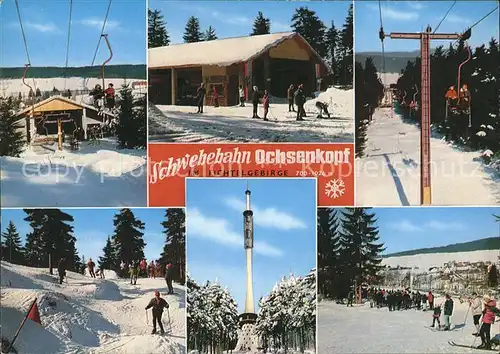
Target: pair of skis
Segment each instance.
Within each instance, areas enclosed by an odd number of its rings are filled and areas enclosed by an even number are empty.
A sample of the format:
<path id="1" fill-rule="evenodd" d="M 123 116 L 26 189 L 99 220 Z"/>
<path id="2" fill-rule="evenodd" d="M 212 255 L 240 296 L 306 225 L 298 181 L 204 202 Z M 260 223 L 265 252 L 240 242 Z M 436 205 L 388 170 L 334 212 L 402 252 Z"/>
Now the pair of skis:
<path id="1" fill-rule="evenodd" d="M 481 350 L 490 351 L 497 351 L 497 349 L 492 349 L 478 348 L 473 346 L 461 344 L 456 343 L 453 341 L 448 341 L 448 344 L 455 347 L 461 347 L 465 348 Z"/>

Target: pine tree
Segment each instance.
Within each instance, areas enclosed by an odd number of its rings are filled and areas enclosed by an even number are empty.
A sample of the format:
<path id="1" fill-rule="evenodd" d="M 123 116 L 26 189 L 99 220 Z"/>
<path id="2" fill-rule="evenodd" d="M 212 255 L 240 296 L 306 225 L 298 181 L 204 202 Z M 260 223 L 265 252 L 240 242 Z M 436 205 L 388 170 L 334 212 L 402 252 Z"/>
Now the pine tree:
<path id="1" fill-rule="evenodd" d="M 72 216 L 58 209 L 23 209 L 28 216 L 23 220 L 28 221 L 33 230 L 27 237 L 27 241 L 25 246 L 28 265 L 36 267 L 46 267 L 48 264 L 52 275 L 54 266 L 63 256 L 66 260 L 65 264 L 68 270 L 74 271 L 78 271 L 80 260 L 75 245 L 77 239 L 73 235 L 73 226 L 68 224 L 74 221 Z M 51 261 L 49 265 L 49 257 Z"/>
<path id="2" fill-rule="evenodd" d="M 117 134 L 119 144 L 121 148 L 133 148 L 134 142 L 136 138 L 137 131 L 135 130 L 134 117 L 134 101 L 131 88 L 127 85 L 123 85 L 119 91 L 120 97 L 120 103 L 118 119 Z"/>
<path id="3" fill-rule="evenodd" d="M 218 39 L 215 29 L 210 26 L 209 27 L 205 32 L 203 36 L 203 40 L 205 41 L 209 41 Z"/>
<path id="4" fill-rule="evenodd" d="M 307 40 L 307 41 L 316 51 L 321 57 L 327 57 L 327 44 L 325 41 L 325 35 L 326 27 L 316 14 L 315 11 L 310 10 L 306 7 L 301 7 L 297 9 L 291 19 L 292 23 L 291 27 L 298 33 Z"/>
<path id="5" fill-rule="evenodd" d="M 78 272 L 79 273 L 85 275 L 86 271 L 86 263 L 87 263 L 84 255 L 83 254 L 81 262 L 81 266 Z"/>
<path id="6" fill-rule="evenodd" d="M 135 135 L 131 136 L 128 145 L 129 148 L 145 148 L 147 141 L 147 95 L 141 95 L 140 98 L 136 99 L 134 103 L 133 128 L 134 126 Z"/>
<path id="7" fill-rule="evenodd" d="M 269 18 L 265 18 L 262 12 L 260 11 L 259 11 L 257 16 L 254 21 L 252 33 L 250 34 L 251 36 L 258 35 L 270 34 L 271 27 L 270 20 Z"/>
<path id="8" fill-rule="evenodd" d="M 143 239 L 144 232 L 143 234 L 142 230 L 146 229 L 144 224 L 141 220 L 137 219 L 131 210 L 126 208 L 127 209 L 121 209 L 119 213 L 115 215 L 113 221 L 115 229 L 111 239 L 114 245 L 115 253 L 114 259 L 116 260 L 117 264 L 123 262 L 127 264 L 144 259 L 144 248 L 146 244 Z"/>
<path id="9" fill-rule="evenodd" d="M 21 130 L 22 126 L 19 119 L 15 116 L 14 107 L 14 103 L 11 97 L 4 99 L 0 99 L 0 156 L 6 156 L 17 157 L 22 153 L 24 145 L 25 145 L 24 136 Z"/>
<path id="10" fill-rule="evenodd" d="M 107 240 L 105 247 L 103 249 L 103 256 L 98 258 L 98 263 L 100 268 L 103 269 L 118 270 L 119 265 L 120 261 L 119 263 L 115 258 L 115 254 L 116 254 L 111 241 L 110 237 L 108 237 Z"/>
<path id="11" fill-rule="evenodd" d="M 349 286 L 355 286 L 357 290 L 361 283 L 371 277 L 376 277 L 378 272 L 384 267 L 380 265 L 382 261 L 381 254 L 385 249 L 383 244 L 379 242 L 378 229 L 375 225 L 376 222 L 375 215 L 367 212 L 372 208 L 350 208 L 341 212 L 343 218 L 341 228 L 342 229 L 340 238 L 341 254 L 342 261 L 348 281 Z"/>
<path id="12" fill-rule="evenodd" d="M 332 21 L 331 26 L 325 33 L 325 42 L 327 49 L 327 56 L 330 62 L 331 69 L 333 74 L 333 82 L 338 82 L 339 75 L 337 65 L 337 43 L 339 40 L 339 34 L 334 24 L 334 21 Z"/>
<path id="13" fill-rule="evenodd" d="M 199 19 L 193 16 L 191 16 L 188 20 L 183 37 L 185 43 L 190 43 L 199 42 L 203 40 L 203 35 L 200 30 L 200 28 Z"/>
<path id="14" fill-rule="evenodd" d="M 340 42 L 339 48 L 340 52 L 339 73 L 339 78 L 340 84 L 345 85 L 352 85 L 353 79 L 353 46 L 354 42 L 353 23 L 353 6 L 352 3 L 349 7 L 348 14 L 347 16 L 341 32 L 340 33 Z"/>
<path id="15" fill-rule="evenodd" d="M 22 245 L 20 236 L 13 222 L 10 220 L 8 226 L 3 234 L 2 232 L 2 256 L 1 258 L 13 264 L 24 264 L 24 251 Z"/>
<path id="16" fill-rule="evenodd" d="M 185 249 L 185 214 L 184 209 L 176 208 L 170 208 L 166 210 L 165 217 L 165 221 L 161 222 L 165 230 L 163 232 L 166 237 L 164 249 L 161 255 L 160 264 L 163 266 L 171 262 L 174 267 L 174 274 L 177 276 L 172 279 L 179 281 L 183 285 L 185 281 L 186 258 Z"/>
<path id="17" fill-rule="evenodd" d="M 30 87 L 30 90 L 28 94 L 28 97 L 32 99 L 35 95 L 32 89 Z"/>
<path id="18" fill-rule="evenodd" d="M 148 9 L 148 48 L 152 48 L 166 46 L 170 45 L 170 39 L 166 27 L 166 23 L 163 19 L 163 15 L 161 14 L 161 10 L 152 10 Z"/>
<path id="19" fill-rule="evenodd" d="M 325 297 L 333 297 L 340 279 L 337 277 L 338 271 L 339 261 L 340 235 L 338 229 L 337 211 L 332 208 L 319 208 L 317 212 L 318 264 L 318 292 Z"/>
<path id="20" fill-rule="evenodd" d="M 36 88 L 35 98 L 36 97 L 40 97 L 42 96 L 41 92 L 39 88 Z M 31 96 L 29 97 L 33 97 L 32 92 L 33 91 L 29 91 L 31 92 Z"/>
<path id="21" fill-rule="evenodd" d="M 54 85 L 52 92 L 54 95 L 61 93 L 60 92 Z"/>

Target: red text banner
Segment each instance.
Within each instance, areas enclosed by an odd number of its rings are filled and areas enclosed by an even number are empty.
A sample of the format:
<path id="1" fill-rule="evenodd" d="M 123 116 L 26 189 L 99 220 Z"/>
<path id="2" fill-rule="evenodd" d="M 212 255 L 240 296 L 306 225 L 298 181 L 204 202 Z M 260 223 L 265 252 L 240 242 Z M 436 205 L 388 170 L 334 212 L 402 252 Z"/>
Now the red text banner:
<path id="1" fill-rule="evenodd" d="M 148 175 L 149 181 L 149 206 L 156 207 L 185 207 L 185 177 L 279 178 L 293 177 L 298 178 L 318 177 L 318 206 L 352 206 L 354 202 L 354 144 L 190 144 L 170 144 L 152 144 L 148 145 L 149 163 Z"/>

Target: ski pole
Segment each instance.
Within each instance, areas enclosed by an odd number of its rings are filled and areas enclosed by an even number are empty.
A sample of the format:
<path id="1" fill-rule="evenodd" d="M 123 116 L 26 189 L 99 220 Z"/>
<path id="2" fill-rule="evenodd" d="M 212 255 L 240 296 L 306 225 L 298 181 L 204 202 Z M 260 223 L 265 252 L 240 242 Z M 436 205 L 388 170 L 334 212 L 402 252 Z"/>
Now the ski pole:
<path id="1" fill-rule="evenodd" d="M 167 312 L 169 323 L 170 332 L 172 332 L 171 319 L 170 320 L 169 308 L 167 308 Z"/>
<path id="2" fill-rule="evenodd" d="M 465 327 L 467 318 L 468 318 L 468 314 L 470 310 L 471 306 L 472 305 L 469 305 L 465 318 L 463 323 L 462 332 Z"/>
<path id="3" fill-rule="evenodd" d="M 149 324 L 148 314 L 148 310 L 146 310 L 146 316 L 147 324 Z"/>

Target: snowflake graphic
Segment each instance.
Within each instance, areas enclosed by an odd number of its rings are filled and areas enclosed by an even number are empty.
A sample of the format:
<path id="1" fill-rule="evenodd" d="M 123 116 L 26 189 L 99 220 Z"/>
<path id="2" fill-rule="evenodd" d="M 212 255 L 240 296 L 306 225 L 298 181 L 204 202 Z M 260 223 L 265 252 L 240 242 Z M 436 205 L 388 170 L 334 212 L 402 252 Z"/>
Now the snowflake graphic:
<path id="1" fill-rule="evenodd" d="M 327 182 L 325 188 L 325 194 L 329 197 L 334 199 L 338 198 L 344 194 L 345 192 L 345 182 L 341 179 L 334 179 Z"/>

